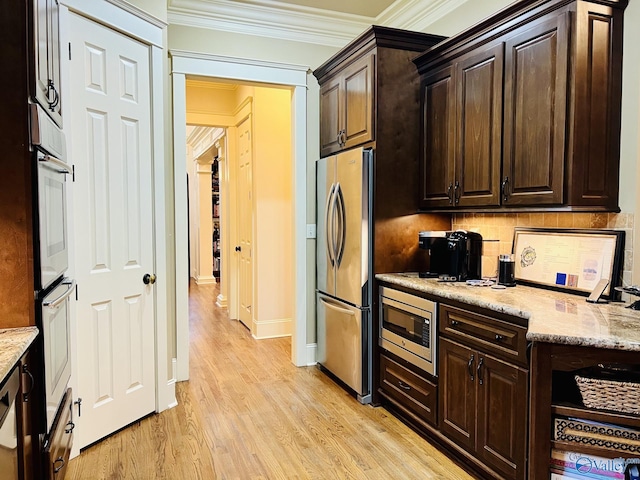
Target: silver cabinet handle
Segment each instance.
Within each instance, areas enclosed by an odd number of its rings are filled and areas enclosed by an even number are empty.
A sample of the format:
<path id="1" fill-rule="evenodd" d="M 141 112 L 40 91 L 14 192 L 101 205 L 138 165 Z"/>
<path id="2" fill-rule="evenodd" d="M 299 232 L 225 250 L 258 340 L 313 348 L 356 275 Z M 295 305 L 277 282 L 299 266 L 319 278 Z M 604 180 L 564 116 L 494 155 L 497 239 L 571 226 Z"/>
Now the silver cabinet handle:
<path id="1" fill-rule="evenodd" d="M 484 360 L 485 359 L 481 357 L 478 363 L 477 370 L 476 368 L 477 376 L 478 380 L 480 385 L 483 385 L 482 368 Z"/>
<path id="2" fill-rule="evenodd" d="M 65 462 L 62 456 L 60 456 L 53 462 L 54 468 L 54 474 L 56 474 L 65 467 Z M 58 463 L 60 463 L 60 465 L 58 467 L 54 466 Z"/>
<path id="3" fill-rule="evenodd" d="M 34 387 L 35 383 L 33 375 L 29 370 L 28 366 L 29 365 L 25 364 L 22 367 L 22 373 L 27 375 L 28 376 L 30 380 L 30 384 L 28 389 L 26 389 L 26 392 L 23 392 L 23 402 L 28 402 L 29 400 L 30 395 Z"/>
<path id="4" fill-rule="evenodd" d="M 398 381 L 398 385 L 404 390 L 408 391 L 411 390 L 411 387 L 403 382 L 402 381 Z"/>
<path id="5" fill-rule="evenodd" d="M 67 297 L 69 297 L 76 285 L 75 280 L 65 278 L 62 283 L 68 287 L 66 291 L 61 295 L 55 299 L 51 301 L 43 302 L 43 306 L 48 307 L 54 309 L 61 305 L 65 301 Z"/>
<path id="6" fill-rule="evenodd" d="M 509 177 L 507 176 L 505 176 L 501 186 L 502 187 L 503 201 L 507 202 L 509 195 L 507 187 L 509 183 Z"/>

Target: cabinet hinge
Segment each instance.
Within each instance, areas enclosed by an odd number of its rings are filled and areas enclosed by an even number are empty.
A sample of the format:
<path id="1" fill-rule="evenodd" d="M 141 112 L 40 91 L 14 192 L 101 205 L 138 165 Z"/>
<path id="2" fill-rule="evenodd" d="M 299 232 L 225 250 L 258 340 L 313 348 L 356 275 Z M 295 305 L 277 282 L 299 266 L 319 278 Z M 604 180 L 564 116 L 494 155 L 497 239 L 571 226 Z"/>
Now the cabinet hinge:
<path id="1" fill-rule="evenodd" d="M 70 61 L 71 59 L 71 44 L 69 41 L 68 46 L 68 55 Z"/>
<path id="2" fill-rule="evenodd" d="M 75 182 L 75 165 L 72 165 L 72 182 Z"/>
<path id="3" fill-rule="evenodd" d="M 79 288 L 77 282 L 75 288 L 75 293 L 76 301 L 78 301 L 78 292 Z"/>

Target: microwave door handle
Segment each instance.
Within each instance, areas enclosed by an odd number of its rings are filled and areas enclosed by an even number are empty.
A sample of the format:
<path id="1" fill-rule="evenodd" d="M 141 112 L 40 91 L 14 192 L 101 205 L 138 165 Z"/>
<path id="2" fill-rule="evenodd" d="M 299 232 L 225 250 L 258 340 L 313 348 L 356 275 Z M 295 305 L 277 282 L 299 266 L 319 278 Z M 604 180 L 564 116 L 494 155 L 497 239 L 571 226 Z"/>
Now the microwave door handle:
<path id="1" fill-rule="evenodd" d="M 343 308 L 324 298 L 320 298 L 320 302 L 321 302 L 327 307 L 337 311 L 344 314 L 352 316 L 355 316 L 355 313 L 351 310 Z"/>
<path id="2" fill-rule="evenodd" d="M 58 173 L 66 174 L 70 174 L 71 172 L 68 165 L 64 162 L 50 155 L 46 154 L 41 157 L 39 157 L 39 161 L 49 163 L 59 168 Z"/>
<path id="3" fill-rule="evenodd" d="M 54 309 L 61 305 L 70 295 L 73 291 L 76 285 L 76 281 L 67 279 L 61 283 L 67 285 L 68 289 L 61 295 L 55 299 L 51 301 L 43 302 L 43 306 L 48 307 Z"/>
<path id="4" fill-rule="evenodd" d="M 336 211 L 338 222 L 338 238 L 336 238 L 337 251 L 336 256 L 336 263 L 339 267 L 344 253 L 346 240 L 346 214 L 342 189 L 338 182 L 336 190 Z"/>
<path id="5" fill-rule="evenodd" d="M 334 266 L 334 258 L 332 248 L 333 243 L 332 226 L 332 217 L 331 213 L 332 209 L 332 202 L 334 194 L 335 184 L 332 184 L 330 188 L 325 207 L 325 231 L 326 249 L 326 253 L 332 267 Z"/>

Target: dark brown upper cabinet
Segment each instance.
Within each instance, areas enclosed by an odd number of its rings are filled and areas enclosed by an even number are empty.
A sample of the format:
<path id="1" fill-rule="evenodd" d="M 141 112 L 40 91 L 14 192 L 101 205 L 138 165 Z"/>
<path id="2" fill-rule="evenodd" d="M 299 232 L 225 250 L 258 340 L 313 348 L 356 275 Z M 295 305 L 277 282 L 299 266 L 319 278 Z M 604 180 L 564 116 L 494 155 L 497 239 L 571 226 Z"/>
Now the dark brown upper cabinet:
<path id="1" fill-rule="evenodd" d="M 320 132 L 321 153 L 323 157 L 332 153 L 371 141 L 374 137 L 374 98 L 375 54 L 370 54 L 356 60 L 337 75 L 322 85 L 320 92 L 321 125 Z"/>
<path id="2" fill-rule="evenodd" d="M 403 119 L 399 118 L 406 109 L 415 108 L 408 103 L 397 103 L 404 101 L 411 102 L 410 96 L 417 92 L 410 77 L 416 71 L 410 72 L 412 58 L 444 39 L 443 37 L 377 26 L 372 26 L 361 35 L 313 72 L 320 84 L 320 153 L 322 157 L 376 140 L 378 134 L 392 121 L 402 123 Z M 385 116 L 394 113 L 398 115 L 392 119 Z M 415 85 L 419 81 L 416 74 Z"/>
<path id="3" fill-rule="evenodd" d="M 59 7 L 58 0 L 33 0 L 33 28 L 32 37 L 34 54 L 31 60 L 31 95 L 49 114 L 59 127 L 62 127 L 61 104 L 61 73 L 59 25 Z"/>
<path id="4" fill-rule="evenodd" d="M 473 27 L 437 45 L 414 60 L 421 77 L 421 182 L 419 199 L 422 210 L 458 210 L 463 209 L 503 212 L 513 209 L 572 211 L 618 211 L 622 42 L 623 13 L 628 1 L 602 0 L 524 0 L 515 3 Z"/>
<path id="5" fill-rule="evenodd" d="M 425 76 L 422 95 L 423 115 L 423 147 L 422 158 L 430 160 L 422 162 L 421 204 L 422 208 L 489 205 L 500 205 L 500 178 L 502 99 L 503 45 L 499 43 L 462 57 L 457 61 Z"/>

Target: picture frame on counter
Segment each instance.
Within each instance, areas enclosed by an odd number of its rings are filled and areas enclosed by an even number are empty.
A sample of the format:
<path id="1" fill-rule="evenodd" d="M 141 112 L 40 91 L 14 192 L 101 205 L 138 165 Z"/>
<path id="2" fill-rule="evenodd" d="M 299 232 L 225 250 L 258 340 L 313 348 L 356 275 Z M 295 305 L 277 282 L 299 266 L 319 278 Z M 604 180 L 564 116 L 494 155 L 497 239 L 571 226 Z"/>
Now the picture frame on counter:
<path id="1" fill-rule="evenodd" d="M 567 229 L 516 227 L 514 233 L 512 252 L 515 256 L 515 276 L 517 283 L 588 296 L 602 279 L 607 279 L 609 283 L 602 295 L 604 299 L 615 300 L 619 299 L 619 292 L 614 289 L 622 284 L 622 275 L 625 232 L 616 230 L 590 229 Z"/>

